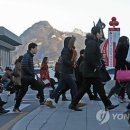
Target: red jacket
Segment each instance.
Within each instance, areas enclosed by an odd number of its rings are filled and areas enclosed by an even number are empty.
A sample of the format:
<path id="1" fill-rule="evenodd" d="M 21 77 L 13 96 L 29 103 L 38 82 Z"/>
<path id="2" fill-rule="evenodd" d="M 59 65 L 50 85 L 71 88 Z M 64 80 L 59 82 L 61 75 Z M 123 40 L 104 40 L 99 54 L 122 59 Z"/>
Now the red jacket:
<path id="1" fill-rule="evenodd" d="M 43 80 L 48 79 L 50 82 L 49 70 L 48 72 L 48 67 L 47 63 L 45 63 L 41 65 L 40 72 L 40 78 Z"/>

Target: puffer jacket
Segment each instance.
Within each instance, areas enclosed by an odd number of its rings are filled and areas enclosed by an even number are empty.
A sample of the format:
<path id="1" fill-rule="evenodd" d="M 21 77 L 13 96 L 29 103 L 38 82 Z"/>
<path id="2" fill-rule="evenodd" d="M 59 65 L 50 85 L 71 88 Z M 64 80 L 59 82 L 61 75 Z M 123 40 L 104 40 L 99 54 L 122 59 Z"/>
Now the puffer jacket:
<path id="1" fill-rule="evenodd" d="M 24 54 L 21 65 L 21 78 L 34 78 L 35 76 L 33 62 L 33 54 L 31 54 L 28 50 L 26 54 Z"/>
<path id="2" fill-rule="evenodd" d="M 102 56 L 100 49 L 100 44 L 96 38 L 91 34 L 87 35 L 87 37 L 85 41 L 85 46 L 86 44 L 84 59 L 80 67 L 80 71 L 82 72 L 83 76 L 84 77 L 91 78 L 95 77 L 99 77 L 100 74 L 100 70 L 102 66 L 101 60 Z"/>

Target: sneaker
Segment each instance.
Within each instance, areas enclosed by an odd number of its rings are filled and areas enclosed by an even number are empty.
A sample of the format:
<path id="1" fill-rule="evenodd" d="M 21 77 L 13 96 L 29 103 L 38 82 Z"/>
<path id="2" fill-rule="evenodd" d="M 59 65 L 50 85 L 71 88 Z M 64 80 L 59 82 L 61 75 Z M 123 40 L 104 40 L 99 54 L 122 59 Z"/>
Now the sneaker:
<path id="1" fill-rule="evenodd" d="M 1 111 L 0 109 L 0 114 L 4 114 L 9 112 L 9 110 L 2 109 Z"/>
<path id="2" fill-rule="evenodd" d="M 22 113 L 22 111 L 18 108 L 14 108 L 13 111 L 14 112 L 18 113 Z"/>
<path id="3" fill-rule="evenodd" d="M 118 99 L 120 103 L 125 103 L 126 101 L 127 100 L 123 97 L 119 96 Z"/>
<path id="4" fill-rule="evenodd" d="M 79 102 L 77 105 L 77 107 L 82 107 L 86 106 L 86 103 Z"/>
<path id="5" fill-rule="evenodd" d="M 76 111 L 81 111 L 83 110 L 78 108 L 78 107 L 71 104 L 69 105 L 69 109 Z"/>
<path id="6" fill-rule="evenodd" d="M 52 103 L 54 102 L 50 100 L 46 100 L 44 104 L 45 105 L 51 108 L 56 108 L 56 106 Z"/>
<path id="7" fill-rule="evenodd" d="M 108 110 L 114 109 L 119 106 L 119 104 L 117 105 L 112 105 L 105 107 L 106 112 Z"/>

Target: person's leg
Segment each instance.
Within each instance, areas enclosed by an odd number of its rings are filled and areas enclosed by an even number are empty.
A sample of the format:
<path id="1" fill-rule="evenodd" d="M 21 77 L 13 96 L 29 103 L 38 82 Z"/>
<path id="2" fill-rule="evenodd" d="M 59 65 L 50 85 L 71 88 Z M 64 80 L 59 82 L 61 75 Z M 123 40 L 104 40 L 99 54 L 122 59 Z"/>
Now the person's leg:
<path id="1" fill-rule="evenodd" d="M 65 88 L 65 85 L 64 81 L 65 83 L 64 78 L 62 75 L 58 83 L 58 86 L 53 92 L 50 96 L 51 97 L 47 99 L 45 103 L 46 106 L 53 108 L 55 108 L 55 103 L 58 103 L 59 98 L 62 93 L 66 91 L 60 91 L 63 90 L 64 86 Z M 55 98 L 55 102 L 54 100 Z M 66 90 L 67 89 L 65 89 L 65 90 Z"/>
<path id="2" fill-rule="evenodd" d="M 117 95 L 120 91 L 120 87 L 118 82 L 116 80 L 115 86 L 111 88 L 111 89 L 108 95 L 108 98 L 111 98 L 112 95 L 116 93 Z"/>
<path id="3" fill-rule="evenodd" d="M 105 109 L 109 110 L 112 109 L 116 108 L 118 105 L 112 105 L 111 101 L 109 99 L 106 95 L 106 93 L 102 83 L 99 78 L 93 78 L 93 81 L 92 81 L 95 88 L 96 88 L 99 95 L 105 107 Z"/>
<path id="4" fill-rule="evenodd" d="M 98 95 L 96 87 L 93 86 L 93 99 L 91 100 L 100 101 L 102 100 L 98 97 Z"/>
<path id="5" fill-rule="evenodd" d="M 73 80 L 71 75 L 67 74 L 65 76 L 64 74 L 64 79 L 67 86 L 68 87 L 70 88 L 70 91 L 72 99 L 74 98 L 77 93 L 78 89 L 76 84 L 74 80 Z"/>
<path id="6" fill-rule="evenodd" d="M 50 98 L 53 99 L 57 96 L 57 95 L 62 89 L 65 85 L 64 81 L 65 83 L 64 78 L 62 75 L 59 81 L 58 84 L 58 86 L 57 87 L 51 95 Z"/>
<path id="7" fill-rule="evenodd" d="M 129 101 L 130 99 L 130 82 L 128 82 L 128 84 L 126 88 L 126 92 L 128 96 Z M 127 110 L 128 108 L 130 111 L 130 102 L 127 106 Z"/>
<path id="8" fill-rule="evenodd" d="M 28 90 L 28 88 L 29 84 L 30 84 L 28 79 L 21 79 L 21 82 L 22 86 L 20 90 L 18 96 L 17 94 L 16 102 L 14 107 L 14 111 L 20 112 L 19 108 L 21 103 L 22 99 L 25 95 Z"/>
<path id="9" fill-rule="evenodd" d="M 86 78 L 84 79 L 83 80 L 82 86 L 83 85 L 78 91 L 76 95 L 72 100 L 70 106 L 69 104 L 69 109 L 71 109 L 77 111 L 81 111 L 81 109 L 78 109 L 77 106 L 78 102 L 79 102 L 86 92 L 87 90 L 86 91 L 87 87 L 90 88 L 91 84 L 89 81 L 89 80 L 86 79 Z"/>
<path id="10" fill-rule="evenodd" d="M 31 84 L 32 88 L 36 88 L 34 89 L 38 91 L 38 95 L 40 99 L 39 101 L 41 105 L 44 104 L 44 87 L 35 79 L 31 79 L 30 82 L 30 86 Z"/>
<path id="11" fill-rule="evenodd" d="M 69 101 L 66 96 L 66 92 L 62 94 L 62 101 Z"/>

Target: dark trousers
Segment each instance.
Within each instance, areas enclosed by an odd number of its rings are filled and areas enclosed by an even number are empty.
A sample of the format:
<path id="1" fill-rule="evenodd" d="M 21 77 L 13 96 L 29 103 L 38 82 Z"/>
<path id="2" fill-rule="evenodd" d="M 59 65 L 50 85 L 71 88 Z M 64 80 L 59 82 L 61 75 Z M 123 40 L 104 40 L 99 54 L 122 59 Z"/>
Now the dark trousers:
<path id="1" fill-rule="evenodd" d="M 72 91 L 70 91 L 72 98 L 73 99 L 77 92 L 77 86 L 74 80 L 73 80 L 71 75 L 69 74 L 62 74 L 58 83 L 58 86 L 54 91 L 50 97 L 50 98 L 54 99 L 59 93 L 60 91 L 60 94 L 65 92 L 65 91 L 69 89 Z"/>
<path id="2" fill-rule="evenodd" d="M 73 99 L 71 104 L 75 106 L 76 106 L 81 99 L 84 95 L 86 92 L 89 93 L 90 96 L 91 94 L 90 88 L 92 84 L 94 86 L 102 101 L 105 107 L 106 107 L 112 104 L 110 100 L 107 98 L 103 85 L 100 80 L 99 78 L 84 78 L 83 81 L 83 86 L 78 92 L 74 99 Z"/>
<path id="3" fill-rule="evenodd" d="M 125 87 L 121 86 L 116 80 L 116 83 L 114 87 L 112 88 L 111 89 L 108 95 L 108 99 L 109 98 L 114 94 L 116 94 L 114 93 L 118 94 L 118 96 L 124 97 L 125 95 L 125 91 L 127 87 L 128 86 Z M 128 84 L 129 84 L 129 83 L 128 82 Z M 129 91 L 129 90 L 128 89 L 128 91 Z"/>
<path id="4" fill-rule="evenodd" d="M 16 101 L 15 108 L 19 108 L 20 104 L 22 100 L 22 99 L 25 95 L 28 90 L 28 86 L 31 85 L 31 87 L 33 90 L 37 90 L 39 94 L 40 98 L 40 102 L 43 102 L 44 101 L 43 86 L 41 86 L 37 80 L 33 78 L 24 78 L 22 79 L 21 80 L 21 85 L 22 83 L 21 87 L 22 86 L 20 90 L 18 95 L 17 96 Z"/>

